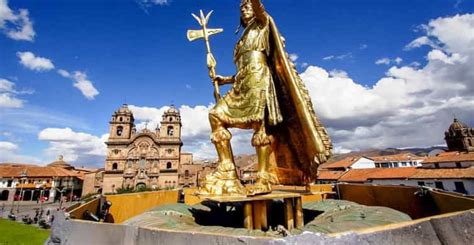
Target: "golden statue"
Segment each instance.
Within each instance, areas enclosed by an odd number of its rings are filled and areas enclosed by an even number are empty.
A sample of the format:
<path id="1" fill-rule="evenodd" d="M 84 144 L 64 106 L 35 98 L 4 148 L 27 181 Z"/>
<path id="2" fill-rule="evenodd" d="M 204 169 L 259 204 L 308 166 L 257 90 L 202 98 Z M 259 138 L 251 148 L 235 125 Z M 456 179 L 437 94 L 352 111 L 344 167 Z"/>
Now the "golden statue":
<path id="1" fill-rule="evenodd" d="M 284 39 L 280 35 L 272 18 L 265 10 L 260 0 L 242 0 L 240 7 L 241 13 L 241 26 L 245 28 L 241 37 L 234 48 L 234 61 L 237 67 L 237 74 L 233 76 L 221 76 L 215 74 L 215 61 L 210 51 L 208 36 L 222 31 L 222 29 L 205 29 L 210 15 L 204 16 L 201 11 L 201 18 L 193 15 L 200 23 L 203 29 L 201 34 L 196 35 L 196 31 L 188 31 L 188 38 L 192 40 L 201 37 L 205 39 L 208 52 L 208 60 L 209 74 L 214 83 L 219 85 L 232 84 L 232 88 L 222 98 L 215 93 L 217 104 L 208 112 L 212 131 L 211 140 L 216 148 L 218 155 L 217 169 L 204 178 L 199 190 L 200 195 L 252 195 L 270 193 L 274 184 L 302 185 L 311 181 L 316 177 L 318 165 L 325 162 L 331 155 L 332 146 L 326 131 L 315 114 L 312 103 L 306 88 L 284 48 Z M 253 129 L 254 133 L 251 142 L 255 148 L 258 160 L 258 172 L 255 185 L 245 188 L 238 177 L 230 143 L 231 134 L 227 128 Z"/>

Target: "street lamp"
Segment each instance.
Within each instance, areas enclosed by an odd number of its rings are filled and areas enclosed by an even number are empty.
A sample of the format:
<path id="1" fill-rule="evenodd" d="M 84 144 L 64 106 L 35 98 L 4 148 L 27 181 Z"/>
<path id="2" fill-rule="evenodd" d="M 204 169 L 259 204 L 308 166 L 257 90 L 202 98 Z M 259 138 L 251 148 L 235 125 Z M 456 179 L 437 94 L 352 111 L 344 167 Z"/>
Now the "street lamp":
<path id="1" fill-rule="evenodd" d="M 19 183 L 21 184 L 20 191 L 20 199 L 17 204 L 17 214 L 19 213 L 19 209 L 20 203 L 21 202 L 24 200 L 23 189 L 24 184 Z M 27 183 L 27 170 L 25 169 L 20 175 L 22 182 Z"/>

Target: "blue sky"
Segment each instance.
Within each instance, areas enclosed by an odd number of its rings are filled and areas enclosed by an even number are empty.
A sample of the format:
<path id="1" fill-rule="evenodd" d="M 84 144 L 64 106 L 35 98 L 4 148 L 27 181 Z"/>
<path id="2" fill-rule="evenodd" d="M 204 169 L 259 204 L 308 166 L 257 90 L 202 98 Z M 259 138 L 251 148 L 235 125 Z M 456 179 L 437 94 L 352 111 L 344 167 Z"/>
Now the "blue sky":
<path id="1" fill-rule="evenodd" d="M 66 159 L 81 165 L 101 166 L 105 152 L 101 140 L 105 139 L 111 114 L 123 103 L 131 104 L 141 126 L 145 121 L 158 122 L 165 105 L 174 104 L 188 113 L 183 118 L 200 119 L 184 125 L 185 150 L 195 152 L 198 157 L 212 157 L 213 150 L 208 141 L 208 132 L 205 111 L 213 101 L 212 92 L 205 65 L 204 44 L 200 41 L 189 43 L 185 37 L 186 30 L 199 27 L 189 13 L 214 10 L 209 26 L 224 28 L 225 32 L 212 37 L 211 45 L 218 63 L 217 72 L 228 76 L 235 72 L 232 57 L 233 46 L 239 36 L 234 34 L 239 18 L 238 0 L 174 0 L 170 1 L 110 0 L 55 1 L 0 0 L 0 78 L 4 85 L 0 104 L 0 161 L 47 162 L 53 160 L 57 154 L 64 154 Z M 281 0 L 263 2 L 287 41 L 287 50 L 291 53 L 311 92 L 316 110 L 329 129 L 337 150 L 342 152 L 367 148 L 425 146 L 443 143 L 443 132 L 451 122 L 454 115 L 474 127 L 473 110 L 472 72 L 467 68 L 473 65 L 474 1 L 425 0 L 369 1 L 329 0 Z M 234 138 L 237 153 L 252 153 L 248 143 L 248 132 L 237 131 Z M 403 92 L 389 87 L 399 82 L 407 85 Z M 433 89 L 451 83 L 451 91 Z M 430 131 L 420 133 L 420 124 L 427 125 Z M 444 70 L 457 72 L 452 74 L 439 72 Z M 388 96 L 385 90 L 389 90 L 394 93 Z M 337 88 L 342 88 L 345 92 L 339 93 Z"/>

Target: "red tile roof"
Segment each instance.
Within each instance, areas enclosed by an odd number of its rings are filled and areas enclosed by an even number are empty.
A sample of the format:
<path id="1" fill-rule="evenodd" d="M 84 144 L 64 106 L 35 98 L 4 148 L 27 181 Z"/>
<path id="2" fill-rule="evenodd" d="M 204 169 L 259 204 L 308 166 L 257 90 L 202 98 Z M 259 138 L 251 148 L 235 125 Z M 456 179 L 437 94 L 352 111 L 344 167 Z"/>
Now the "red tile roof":
<path id="1" fill-rule="evenodd" d="M 344 168 L 348 168 L 358 160 L 362 157 L 348 157 L 336 162 L 335 162 L 322 166 L 323 169 L 329 169 Z"/>
<path id="2" fill-rule="evenodd" d="M 407 167 L 405 168 L 384 168 L 362 169 L 352 169 L 348 171 L 338 179 L 338 181 L 349 182 L 366 182 L 367 180 L 386 179 L 474 179 L 474 167 L 469 168 L 437 169 L 427 169 L 411 167 Z"/>
<path id="3" fill-rule="evenodd" d="M 474 179 L 474 167 L 469 167 L 471 168 L 455 168 L 449 169 L 445 168 L 435 169 L 417 169 L 416 173 L 409 178 L 414 179 Z"/>
<path id="4" fill-rule="evenodd" d="M 83 178 L 83 172 L 55 167 L 50 167 L 46 166 L 46 167 L 26 165 L 22 165 L 16 164 L 18 165 L 0 165 L 0 177 L 18 177 L 16 178 L 22 177 L 22 174 L 26 171 L 27 177 L 74 177 Z"/>
<path id="5" fill-rule="evenodd" d="M 377 171 L 379 169 L 373 168 L 371 169 L 352 169 L 346 172 L 338 181 L 347 182 L 363 182 L 367 181 L 368 178 L 373 175 L 373 173 Z"/>
<path id="6" fill-rule="evenodd" d="M 422 160 L 426 158 L 427 157 L 422 157 L 415 155 L 411 153 L 403 153 L 399 154 L 382 156 L 378 156 L 372 157 L 370 158 L 376 162 L 396 162 L 414 160 Z"/>
<path id="7" fill-rule="evenodd" d="M 332 180 L 336 181 L 337 180 L 343 175 L 344 175 L 345 171 L 339 171 L 323 170 L 319 170 L 317 180 Z"/>
<path id="8" fill-rule="evenodd" d="M 468 152 L 460 152 L 454 151 L 456 152 L 445 152 L 441 153 L 436 156 L 426 158 L 422 163 L 423 164 L 441 163 L 446 162 L 460 162 L 473 161 L 474 163 L 474 152 L 466 153 Z"/>

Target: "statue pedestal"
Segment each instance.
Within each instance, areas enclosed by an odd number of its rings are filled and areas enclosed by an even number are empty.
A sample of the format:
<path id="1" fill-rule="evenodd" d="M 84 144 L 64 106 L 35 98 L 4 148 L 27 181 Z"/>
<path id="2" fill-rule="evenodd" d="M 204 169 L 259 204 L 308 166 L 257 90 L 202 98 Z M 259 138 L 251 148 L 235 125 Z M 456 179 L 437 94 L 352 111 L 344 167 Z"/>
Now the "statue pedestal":
<path id="1" fill-rule="evenodd" d="M 244 211 L 243 220 L 244 227 L 251 230 L 254 229 L 268 230 L 268 219 L 267 206 L 270 205 L 273 200 L 278 199 L 284 199 L 284 225 L 288 230 L 292 230 L 294 227 L 299 228 L 303 227 L 303 212 L 301 195 L 296 193 L 280 192 L 275 192 L 275 191 L 269 194 L 246 197 L 226 196 L 199 196 L 202 201 L 216 202 L 220 204 L 235 203 L 242 203 Z"/>

